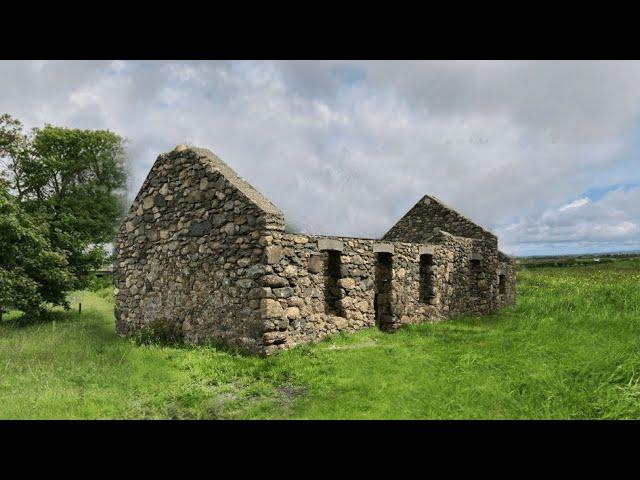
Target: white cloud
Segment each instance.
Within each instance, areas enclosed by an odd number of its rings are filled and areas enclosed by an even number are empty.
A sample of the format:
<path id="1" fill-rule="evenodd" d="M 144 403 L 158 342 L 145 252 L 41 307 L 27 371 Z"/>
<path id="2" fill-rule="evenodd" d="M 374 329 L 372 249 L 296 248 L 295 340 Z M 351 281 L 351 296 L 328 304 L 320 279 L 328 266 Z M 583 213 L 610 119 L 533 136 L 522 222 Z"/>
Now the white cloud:
<path id="1" fill-rule="evenodd" d="M 590 199 L 586 197 L 584 197 L 576 200 L 560 207 L 560 208 L 557 210 L 561 212 L 573 209 L 579 208 L 586 205 L 590 203 Z"/>
<path id="2" fill-rule="evenodd" d="M 210 148 L 281 207 L 290 220 L 311 232 L 378 237 L 425 193 L 434 194 L 500 235 L 505 250 L 524 254 L 529 249 L 584 248 L 585 242 L 614 248 L 632 241 L 639 223 L 633 190 L 614 191 L 597 201 L 590 201 L 583 193 L 591 188 L 639 181 L 637 153 L 640 104 L 640 62 L 184 62 L 49 62 L 0 62 L 0 106 L 32 127 L 46 122 L 84 128 L 109 128 L 127 137 L 133 164 L 132 190 L 138 189 L 157 154 L 185 142 Z"/>
<path id="3" fill-rule="evenodd" d="M 640 247 L 640 187 L 626 189 L 619 188 L 609 192 L 597 201 L 592 201 L 587 198 L 582 198 L 556 209 L 547 210 L 537 217 L 523 218 L 501 230 L 501 239 L 511 245 L 516 253 L 523 251 L 534 251 L 542 247 L 551 245 L 555 250 L 563 251 L 579 246 L 583 249 L 604 251 L 608 248 L 636 249 Z"/>

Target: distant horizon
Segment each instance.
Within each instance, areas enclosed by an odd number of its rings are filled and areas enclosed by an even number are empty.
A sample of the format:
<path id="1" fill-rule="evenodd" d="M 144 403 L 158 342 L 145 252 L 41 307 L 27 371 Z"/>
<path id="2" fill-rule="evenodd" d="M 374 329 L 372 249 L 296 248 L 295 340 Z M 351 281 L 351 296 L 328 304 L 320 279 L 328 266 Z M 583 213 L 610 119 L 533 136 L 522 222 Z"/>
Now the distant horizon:
<path id="1" fill-rule="evenodd" d="M 551 254 L 543 255 L 545 254 L 533 255 L 514 255 L 513 258 L 546 258 L 563 257 L 586 256 L 596 256 L 625 255 L 640 255 L 640 249 L 635 249 L 631 250 L 606 251 L 590 252 L 573 253 L 559 254 Z"/>

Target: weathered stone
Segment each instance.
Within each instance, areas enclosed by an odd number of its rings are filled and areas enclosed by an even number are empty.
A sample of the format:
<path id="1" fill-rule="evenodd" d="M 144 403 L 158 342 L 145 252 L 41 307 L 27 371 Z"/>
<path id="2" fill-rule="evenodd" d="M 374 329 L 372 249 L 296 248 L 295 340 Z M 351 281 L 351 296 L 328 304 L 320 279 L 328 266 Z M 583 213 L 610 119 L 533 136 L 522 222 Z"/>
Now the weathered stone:
<path id="1" fill-rule="evenodd" d="M 323 271 L 324 265 L 323 258 L 319 255 L 313 255 L 309 258 L 308 267 L 308 271 L 311 273 L 319 273 Z"/>
<path id="2" fill-rule="evenodd" d="M 167 204 L 163 195 L 156 195 L 153 200 L 154 201 L 154 205 L 160 208 L 162 208 Z"/>
<path id="3" fill-rule="evenodd" d="M 276 275 L 275 275 L 265 275 L 263 278 L 263 285 L 271 287 L 282 287 L 290 285 L 287 279 Z"/>
<path id="4" fill-rule="evenodd" d="M 239 259 L 237 262 L 238 266 L 239 266 L 242 268 L 247 267 L 251 262 L 251 258 L 246 257 Z"/>
<path id="5" fill-rule="evenodd" d="M 233 222 L 228 222 L 222 229 L 222 231 L 229 235 L 233 234 L 235 231 L 235 226 Z"/>
<path id="6" fill-rule="evenodd" d="M 261 312 L 264 318 L 279 318 L 283 316 L 284 311 L 281 305 L 278 301 L 272 299 L 266 298 L 262 298 L 260 304 Z"/>
<path id="7" fill-rule="evenodd" d="M 158 240 L 159 238 L 159 233 L 157 230 L 153 229 L 152 230 L 148 230 L 146 233 L 147 240 L 151 242 L 154 242 Z"/>
<path id="8" fill-rule="evenodd" d="M 288 307 L 285 313 L 285 316 L 290 320 L 298 320 L 301 316 L 300 311 L 298 307 Z"/>
<path id="9" fill-rule="evenodd" d="M 246 269 L 245 275 L 253 279 L 259 278 L 264 272 L 266 268 L 262 265 L 257 264 L 259 265 L 253 265 Z"/>
<path id="10" fill-rule="evenodd" d="M 286 298 L 291 297 L 293 293 L 293 289 L 290 287 L 283 287 L 279 288 L 274 288 L 272 289 L 273 293 L 276 298 Z"/>
<path id="11" fill-rule="evenodd" d="M 266 260 L 268 264 L 275 264 L 279 263 L 282 257 L 283 251 L 281 247 L 277 246 L 270 246 L 265 248 Z"/>
<path id="12" fill-rule="evenodd" d="M 204 221 L 196 221 L 191 224 L 189 232 L 191 236 L 200 236 L 209 234 L 211 231 L 211 224 L 206 220 Z"/>
<path id="13" fill-rule="evenodd" d="M 253 280 L 249 279 L 241 279 L 237 281 L 237 283 L 238 287 L 245 288 L 251 288 L 254 284 Z"/>
<path id="14" fill-rule="evenodd" d="M 356 283 L 354 279 L 352 278 L 342 278 L 337 281 L 337 285 L 342 288 L 349 289 L 353 288 L 354 287 Z"/>
<path id="15" fill-rule="evenodd" d="M 249 293 L 248 297 L 251 299 L 272 298 L 274 297 L 272 293 L 272 291 L 270 287 L 260 287 L 256 288 L 253 288 Z"/>
<path id="16" fill-rule="evenodd" d="M 264 342 L 269 345 L 272 344 L 280 344 L 285 342 L 287 338 L 286 332 L 268 332 L 263 335 Z"/>
<path id="17" fill-rule="evenodd" d="M 335 316 L 329 318 L 329 323 L 333 324 L 336 328 L 340 330 L 345 328 L 348 326 L 348 322 L 346 318 Z"/>
<path id="18" fill-rule="evenodd" d="M 287 277 L 294 277 L 298 275 L 298 270 L 295 266 L 291 265 L 287 265 L 289 266 L 285 267 L 284 272 Z"/>
<path id="19" fill-rule="evenodd" d="M 361 301 L 357 303 L 357 307 L 360 312 L 365 312 L 369 311 L 369 302 L 367 301 Z"/>

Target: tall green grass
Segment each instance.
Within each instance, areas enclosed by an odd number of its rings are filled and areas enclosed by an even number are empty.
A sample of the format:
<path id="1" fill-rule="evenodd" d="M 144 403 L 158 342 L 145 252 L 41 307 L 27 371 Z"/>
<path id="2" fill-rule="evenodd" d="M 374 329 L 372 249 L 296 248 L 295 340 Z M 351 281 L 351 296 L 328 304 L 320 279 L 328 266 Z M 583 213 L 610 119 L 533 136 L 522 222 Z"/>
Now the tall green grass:
<path id="1" fill-rule="evenodd" d="M 283 418 L 390 419 L 416 418 L 525 419 L 640 418 L 640 261 L 624 260 L 610 263 L 566 268 L 541 268 L 519 271 L 517 306 L 485 317 L 460 317 L 444 323 L 410 326 L 390 335 L 373 329 L 328 339 L 316 345 L 304 346 L 262 360 L 222 348 L 149 345 L 138 345 L 135 341 L 114 336 L 112 299 L 107 291 L 82 293 L 83 313 L 54 311 L 49 319 L 35 323 L 13 315 L 0 324 L 0 418 Z"/>

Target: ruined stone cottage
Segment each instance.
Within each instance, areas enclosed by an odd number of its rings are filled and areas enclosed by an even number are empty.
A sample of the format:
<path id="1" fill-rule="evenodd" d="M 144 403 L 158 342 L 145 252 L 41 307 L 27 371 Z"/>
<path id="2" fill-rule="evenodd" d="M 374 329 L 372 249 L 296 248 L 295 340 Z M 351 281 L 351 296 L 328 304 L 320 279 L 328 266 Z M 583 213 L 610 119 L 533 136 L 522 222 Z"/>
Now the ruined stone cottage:
<path id="1" fill-rule="evenodd" d="M 283 213 L 209 150 L 179 146 L 157 158 L 116 238 L 117 259 L 115 273 L 116 331 L 127 336 L 155 323 L 174 330 L 188 343 L 220 342 L 262 355 L 303 343 L 316 342 L 329 334 L 373 327 L 391 331 L 404 324 L 438 320 L 458 314 L 482 314 L 515 302 L 515 273 L 513 260 L 498 250 L 497 237 L 431 196 L 425 196 L 380 239 L 334 237 L 286 233 Z"/>

